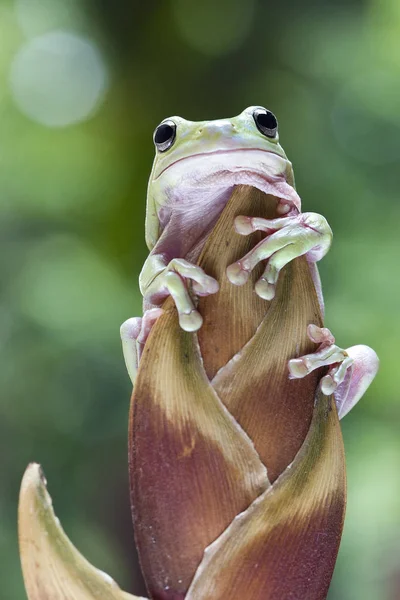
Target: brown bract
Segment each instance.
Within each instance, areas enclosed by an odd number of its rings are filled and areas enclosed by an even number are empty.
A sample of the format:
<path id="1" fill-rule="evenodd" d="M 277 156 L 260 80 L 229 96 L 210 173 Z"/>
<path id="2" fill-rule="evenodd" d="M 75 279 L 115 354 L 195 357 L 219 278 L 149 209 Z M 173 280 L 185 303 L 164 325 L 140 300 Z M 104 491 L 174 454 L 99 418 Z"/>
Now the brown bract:
<path id="1" fill-rule="evenodd" d="M 343 446 L 337 413 L 332 399 L 319 395 L 311 426 L 303 446 L 293 462 L 278 479 L 274 485 L 257 499 L 248 510 L 237 517 L 217 541 L 209 547 L 187 595 L 185 600 L 285 600 L 291 598 L 301 600 L 323 600 L 327 594 L 339 546 L 344 515 L 346 489 Z"/>
<path id="2" fill-rule="evenodd" d="M 240 258 L 261 239 L 259 233 L 246 237 L 236 234 L 233 224 L 236 214 L 274 218 L 277 200 L 250 187 L 238 186 L 206 242 L 198 263 L 221 283 L 219 293 L 199 300 L 199 308 L 205 322 L 197 335 L 181 331 L 172 300 L 164 304 L 165 313 L 154 326 L 144 350 L 132 398 L 129 433 L 131 493 L 135 533 L 143 571 L 152 599 L 177 600 L 186 596 L 188 600 L 216 599 L 249 600 L 296 598 L 314 600 L 324 599 L 332 574 L 342 529 L 345 500 L 345 474 L 342 441 L 334 401 L 321 396 L 314 403 L 321 372 L 316 372 L 301 380 L 288 380 L 288 359 L 313 351 L 315 346 L 306 336 L 307 324 L 323 325 L 317 298 L 306 259 L 300 256 L 281 272 L 275 298 L 269 303 L 254 294 L 254 283 L 263 271 L 260 266 L 243 287 L 233 286 L 225 276 L 226 267 Z"/>

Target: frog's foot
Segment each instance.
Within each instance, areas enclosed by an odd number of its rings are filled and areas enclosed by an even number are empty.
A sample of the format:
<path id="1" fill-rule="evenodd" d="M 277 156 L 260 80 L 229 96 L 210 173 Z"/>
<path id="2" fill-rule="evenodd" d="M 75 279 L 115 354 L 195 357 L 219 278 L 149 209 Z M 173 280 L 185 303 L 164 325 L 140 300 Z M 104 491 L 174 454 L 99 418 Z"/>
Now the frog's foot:
<path id="1" fill-rule="evenodd" d="M 162 308 L 155 308 L 146 311 L 142 317 L 130 318 L 121 325 L 120 332 L 124 357 L 128 373 L 133 384 L 134 384 L 141 354 L 152 327 L 156 321 L 163 312 Z"/>
<path id="2" fill-rule="evenodd" d="M 329 367 L 328 372 L 320 381 L 321 391 L 326 395 L 334 394 L 336 404 L 340 418 L 347 414 L 363 395 L 376 375 L 379 365 L 379 360 L 375 352 L 367 346 L 361 345 L 354 346 L 344 350 L 335 345 L 335 339 L 327 328 L 320 328 L 315 325 L 309 325 L 307 331 L 309 338 L 316 343 L 320 344 L 316 352 L 289 361 L 289 378 L 301 378 L 318 368 L 325 366 Z"/>
<path id="3" fill-rule="evenodd" d="M 244 257 L 227 268 L 227 275 L 232 284 L 243 285 L 248 279 L 252 270 L 262 261 L 268 260 L 264 273 L 255 286 L 256 293 L 262 298 L 270 301 L 275 295 L 275 289 L 281 269 L 292 260 L 302 255 L 307 255 L 308 260 L 314 262 L 320 260 L 327 252 L 331 244 L 332 232 L 325 218 L 315 213 L 300 213 L 299 215 L 279 218 L 269 220 L 264 218 L 239 216 L 235 220 L 235 227 L 237 232 L 243 235 L 248 235 L 256 231 L 266 232 L 267 237 L 260 242 Z"/>
<path id="4" fill-rule="evenodd" d="M 196 309 L 188 290 L 187 280 L 192 280 L 192 289 L 195 294 L 199 296 L 205 296 L 216 293 L 219 289 L 219 284 L 215 279 L 205 274 L 202 268 L 183 259 L 173 259 L 167 267 L 159 284 L 165 286 L 169 293 L 173 297 L 178 313 L 180 326 L 186 331 L 192 332 L 196 331 L 201 327 L 203 320 L 200 314 Z"/>
<path id="5" fill-rule="evenodd" d="M 327 395 L 332 394 L 340 383 L 344 380 L 347 370 L 352 366 L 353 362 L 346 351 L 338 347 L 335 343 L 335 339 L 331 333 L 327 328 L 320 328 L 315 325 L 309 325 L 307 329 L 308 337 L 320 346 L 314 353 L 306 355 L 290 360 L 288 364 L 290 378 L 302 378 L 318 368 L 326 366 L 330 366 L 328 373 L 322 378 L 320 383 L 322 392 Z"/>

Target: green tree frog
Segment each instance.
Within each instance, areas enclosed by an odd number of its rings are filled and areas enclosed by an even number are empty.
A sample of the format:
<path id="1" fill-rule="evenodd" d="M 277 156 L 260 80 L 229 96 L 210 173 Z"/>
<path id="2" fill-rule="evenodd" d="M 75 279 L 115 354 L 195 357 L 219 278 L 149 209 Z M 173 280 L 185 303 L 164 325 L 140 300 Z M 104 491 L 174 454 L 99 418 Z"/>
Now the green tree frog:
<path id="1" fill-rule="evenodd" d="M 258 230 L 267 233 L 266 237 L 245 256 L 227 268 L 228 279 L 235 285 L 243 285 L 257 264 L 266 261 L 264 273 L 255 286 L 255 293 L 267 300 L 273 299 L 280 271 L 288 262 L 301 255 L 307 258 L 323 315 L 324 307 L 320 280 L 316 264 L 328 251 L 332 240 L 332 232 L 325 218 L 319 214 L 301 211 L 301 200 L 295 189 L 292 166 L 279 143 L 277 119 L 270 110 L 253 105 L 234 118 L 209 121 L 194 122 L 178 117 L 171 117 L 161 122 L 154 132 L 156 154 L 148 186 L 146 222 L 146 242 L 150 252 L 140 275 L 139 284 L 144 300 L 144 316 L 130 319 L 120 327 L 126 364 L 133 382 L 142 349 L 152 326 L 162 312 L 161 304 L 171 294 L 178 312 L 180 325 L 184 330 L 194 332 L 202 326 L 202 319 L 188 291 L 189 280 L 193 294 L 203 296 L 218 293 L 219 283 L 203 271 L 196 263 L 206 239 L 231 195 L 234 187 L 239 184 L 250 185 L 278 198 L 277 218 L 268 220 L 263 218 L 237 217 L 234 225 L 238 234 L 247 235 Z M 310 325 L 307 335 L 320 346 L 315 353 L 290 360 L 288 368 L 290 378 L 301 378 L 320 366 L 329 366 L 328 373 L 321 380 L 322 391 L 326 394 L 334 393 L 340 417 L 347 413 L 361 397 L 375 376 L 379 363 L 376 353 L 367 346 L 359 345 L 343 350 L 336 345 L 334 338 L 328 329 Z"/>

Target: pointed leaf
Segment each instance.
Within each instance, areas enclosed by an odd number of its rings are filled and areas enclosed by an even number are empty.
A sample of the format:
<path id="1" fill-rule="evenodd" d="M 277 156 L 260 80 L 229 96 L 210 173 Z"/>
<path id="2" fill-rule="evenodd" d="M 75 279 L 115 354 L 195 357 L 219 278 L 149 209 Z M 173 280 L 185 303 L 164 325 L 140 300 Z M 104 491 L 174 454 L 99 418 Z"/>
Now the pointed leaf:
<path id="1" fill-rule="evenodd" d="M 20 495 L 19 510 L 19 538 L 21 562 L 25 584 L 29 600 L 64 600 L 68 599 L 81 600 L 140 600 L 139 598 L 122 591 L 110 577 L 94 567 L 80 554 L 67 537 L 54 513 L 51 499 L 47 491 L 44 477 L 39 464 L 30 464 L 23 478 Z"/>
<path id="2" fill-rule="evenodd" d="M 205 272 L 217 279 L 220 285 L 219 293 L 199 299 L 199 310 L 205 320 L 198 334 L 200 347 L 206 373 L 211 380 L 219 369 L 241 350 L 255 333 L 269 307 L 270 302 L 262 299 L 254 293 L 254 284 L 262 274 L 265 266 L 261 264 L 255 268 L 247 283 L 239 287 L 232 284 L 226 276 L 226 267 L 242 257 L 258 243 L 265 235 L 259 231 L 247 236 L 238 235 L 234 227 L 234 220 L 237 215 L 255 216 L 267 218 L 276 218 L 277 198 L 265 194 L 259 190 L 250 186 L 240 185 L 235 188 L 229 201 L 207 241 L 198 262 Z"/>
<path id="3" fill-rule="evenodd" d="M 258 498 L 247 511 L 237 517 L 221 537 L 208 548 L 185 600 L 273 600 L 291 598 L 314 600 L 325 600 L 334 567 L 340 541 L 344 518 L 346 485 L 343 442 L 334 400 L 319 395 L 311 426 L 304 444 L 296 458 L 271 488 Z"/>
<path id="4" fill-rule="evenodd" d="M 289 380 L 288 360 L 313 351 L 317 346 L 307 338 L 307 326 L 311 323 L 322 325 L 319 303 L 306 257 L 300 257 L 287 265 L 280 275 L 275 297 L 270 303 L 262 300 L 254 293 L 254 284 L 264 268 L 264 264 L 243 287 L 231 285 L 226 276 L 226 267 L 240 258 L 260 240 L 255 236 L 242 236 L 236 233 L 233 226 L 234 217 L 239 214 L 269 218 L 275 216 L 277 199 L 249 186 L 238 186 L 206 243 L 199 263 L 207 272 L 217 277 L 220 283 L 220 293 L 200 299 L 199 306 L 205 322 L 198 334 L 201 351 L 207 373 L 212 377 L 219 370 L 212 383 L 219 397 L 253 442 L 262 462 L 267 466 L 269 478 L 272 483 L 293 460 L 305 439 L 311 420 L 317 384 L 322 375 L 321 370 L 316 371 L 302 380 Z M 233 361 L 227 362 L 237 353 Z"/>
<path id="5" fill-rule="evenodd" d="M 141 564 L 150 595 L 154 598 L 183 598 L 201 560 L 205 548 L 220 535 L 238 513 L 246 509 L 251 503 L 269 484 L 265 468 L 260 461 L 251 442 L 224 407 L 210 384 L 203 367 L 195 335 L 181 330 L 172 300 L 163 306 L 165 311 L 154 326 L 144 349 L 132 398 L 129 439 L 131 488 L 135 533 Z"/>
<path id="6" fill-rule="evenodd" d="M 320 369 L 313 372 L 303 379 L 289 379 L 288 361 L 292 358 L 314 351 L 317 346 L 307 338 L 307 327 L 309 323 L 322 324 L 316 293 L 306 260 L 302 257 L 287 265 L 281 274 L 276 294 L 265 317 L 255 335 L 236 359 L 220 370 L 212 382 L 213 387 L 230 412 L 251 438 L 262 461 L 267 466 L 270 482 L 274 481 L 293 460 L 303 443 L 311 422 L 317 384 L 322 375 Z"/>

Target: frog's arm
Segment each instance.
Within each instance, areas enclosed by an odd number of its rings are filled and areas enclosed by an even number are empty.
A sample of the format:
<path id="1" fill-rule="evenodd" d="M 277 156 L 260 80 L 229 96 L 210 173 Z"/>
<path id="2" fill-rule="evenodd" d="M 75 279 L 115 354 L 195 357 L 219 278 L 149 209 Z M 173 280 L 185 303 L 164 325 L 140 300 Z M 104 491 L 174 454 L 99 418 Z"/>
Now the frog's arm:
<path id="1" fill-rule="evenodd" d="M 243 285 L 248 279 L 252 270 L 261 262 L 268 259 L 268 263 L 262 276 L 255 285 L 255 291 L 260 297 L 270 300 L 274 297 L 279 274 L 283 267 L 298 256 L 305 255 L 311 264 L 319 260 L 329 251 L 332 240 L 332 232 L 325 218 L 315 213 L 299 213 L 298 215 L 279 218 L 270 220 L 261 218 L 240 216 L 235 219 L 235 227 L 237 232 L 243 235 L 248 235 L 256 231 L 262 231 L 269 234 L 244 257 L 227 268 L 227 275 L 232 284 Z M 318 273 L 314 267 L 312 273 L 318 296 L 322 305 L 322 296 Z"/>
<path id="2" fill-rule="evenodd" d="M 188 289 L 188 282 L 192 280 L 192 290 L 198 295 L 206 295 L 217 292 L 219 287 L 217 281 L 211 277 L 206 275 L 201 268 L 181 258 L 168 259 L 167 255 L 151 252 L 144 264 L 139 280 L 139 286 L 146 304 L 159 305 L 169 294 L 173 297 L 178 313 L 180 326 L 187 331 L 195 331 L 201 327 L 202 317 L 195 308 Z M 155 307 L 145 310 L 143 317 L 131 318 L 124 322 L 120 330 L 124 357 L 128 372 L 132 382 L 134 384 L 141 354 L 152 327 L 162 313 L 162 308 Z"/>
<path id="3" fill-rule="evenodd" d="M 188 281 L 192 282 L 192 291 L 199 296 L 204 296 L 218 292 L 219 287 L 218 282 L 213 278 L 209 276 L 198 266 L 193 264 L 182 258 L 174 258 L 170 259 L 164 254 L 151 253 L 144 265 L 139 278 L 139 286 L 144 299 L 148 303 L 159 306 L 167 296 L 172 295 L 178 312 L 180 326 L 187 331 L 196 331 L 202 326 L 202 317 L 196 309 L 188 288 Z"/>

